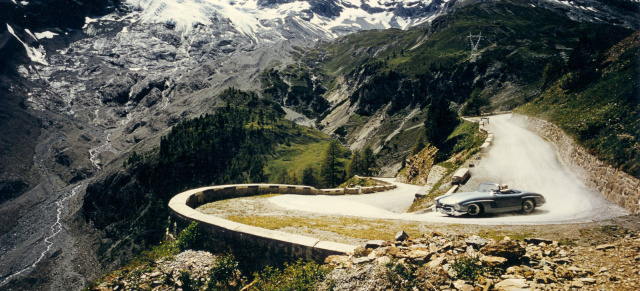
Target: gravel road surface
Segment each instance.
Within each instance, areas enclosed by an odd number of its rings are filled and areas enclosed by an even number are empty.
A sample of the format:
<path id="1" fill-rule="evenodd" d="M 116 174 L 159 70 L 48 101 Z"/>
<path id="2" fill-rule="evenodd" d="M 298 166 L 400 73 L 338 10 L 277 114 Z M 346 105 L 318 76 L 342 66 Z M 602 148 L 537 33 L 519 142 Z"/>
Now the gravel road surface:
<path id="1" fill-rule="evenodd" d="M 472 170 L 472 177 L 466 184 L 472 188 L 485 181 L 504 183 L 515 189 L 530 190 L 544 195 L 548 203 L 537 208 L 533 214 L 523 215 L 517 213 L 485 216 L 480 218 L 458 217 L 449 217 L 443 214 L 433 212 L 420 214 L 404 213 L 411 204 L 415 193 L 421 188 L 417 186 L 394 182 L 399 188 L 387 192 L 363 195 L 343 196 L 318 196 L 282 195 L 269 198 L 269 201 L 281 207 L 296 210 L 325 214 L 346 215 L 363 217 L 466 224 L 492 224 L 499 225 L 540 224 L 551 224 L 585 222 L 604 220 L 629 214 L 625 210 L 606 200 L 599 194 L 587 188 L 581 180 L 558 161 L 556 148 L 544 139 L 520 126 L 517 121 L 512 119 L 510 114 L 491 116 L 489 128 L 494 134 L 493 143 L 489 150 Z"/>

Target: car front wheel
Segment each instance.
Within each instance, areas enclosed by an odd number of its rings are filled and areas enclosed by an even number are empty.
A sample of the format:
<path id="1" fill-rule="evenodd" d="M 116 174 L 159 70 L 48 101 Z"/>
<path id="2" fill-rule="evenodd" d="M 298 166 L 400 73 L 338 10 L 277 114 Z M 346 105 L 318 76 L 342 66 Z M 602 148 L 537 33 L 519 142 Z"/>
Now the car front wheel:
<path id="1" fill-rule="evenodd" d="M 529 214 L 533 212 L 535 208 L 535 203 L 531 200 L 524 200 L 522 204 L 522 212 L 526 214 Z"/>
<path id="2" fill-rule="evenodd" d="M 467 214 L 471 216 L 478 216 L 482 214 L 483 213 L 483 209 L 481 205 L 476 203 L 472 203 L 474 204 L 470 204 L 467 209 Z"/>

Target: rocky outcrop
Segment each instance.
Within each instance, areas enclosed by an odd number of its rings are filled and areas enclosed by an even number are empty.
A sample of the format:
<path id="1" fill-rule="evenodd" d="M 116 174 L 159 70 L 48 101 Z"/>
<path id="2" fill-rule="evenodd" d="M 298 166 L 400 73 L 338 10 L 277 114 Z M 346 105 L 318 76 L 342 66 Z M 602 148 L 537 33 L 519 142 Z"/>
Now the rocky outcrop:
<path id="1" fill-rule="evenodd" d="M 211 279 L 211 272 L 216 266 L 220 265 L 220 261 L 225 259 L 205 251 L 199 251 L 187 250 L 176 255 L 172 258 L 159 259 L 136 267 L 131 270 L 125 270 L 121 272 L 116 272 L 105 277 L 103 282 L 90 290 L 197 290 L 199 286 L 208 286 Z M 228 269 L 230 277 L 234 280 L 233 284 L 239 285 L 241 281 L 239 270 Z"/>
<path id="2" fill-rule="evenodd" d="M 515 261 L 519 260 L 526 252 L 525 248 L 518 243 L 514 241 L 510 240 L 505 240 L 491 243 L 481 248 L 480 251 L 484 254 L 488 256 L 500 257 L 504 258 L 508 260 Z"/>
<path id="3" fill-rule="evenodd" d="M 335 268 L 328 278 L 334 285 L 334 290 L 371 290 L 394 289 L 401 287 L 435 290 L 518 290 L 522 289 L 551 290 L 564 290 L 574 288 L 614 289 L 619 290 L 635 290 L 640 284 L 635 277 L 640 270 L 637 264 L 640 260 L 637 251 L 640 246 L 640 237 L 638 233 L 629 234 L 613 243 L 609 248 L 569 246 L 560 244 L 556 241 L 535 239 L 519 240 L 512 240 L 507 237 L 501 240 L 486 239 L 476 236 L 468 237 L 464 235 L 446 235 L 436 232 L 416 238 L 409 238 L 403 241 L 394 241 L 369 243 L 356 249 L 353 254 L 329 257 L 324 261 Z M 481 273 L 474 280 L 464 279 L 460 272 L 468 272 L 470 268 L 476 268 Z M 405 281 L 395 281 L 391 280 L 401 272 Z M 486 245 L 478 250 L 479 242 Z M 363 282 L 364 277 L 369 281 Z"/>
<path id="4" fill-rule="evenodd" d="M 359 247 L 349 254 L 326 257 L 325 264 L 331 267 L 330 273 L 324 278 L 315 278 L 315 290 L 543 290 L 636 290 L 640 283 L 638 277 L 640 257 L 637 252 L 640 247 L 640 233 L 630 232 L 603 247 L 562 245 L 556 241 L 538 238 L 515 240 L 506 237 L 500 240 L 482 238 L 478 236 L 450 235 L 432 231 L 419 237 L 408 237 L 402 241 L 390 241 L 372 240 Z M 219 257 L 208 252 L 187 250 L 174 256 L 149 261 L 134 267 L 126 267 L 103 277 L 92 290 L 211 290 L 213 286 L 228 290 L 256 290 L 232 257 Z M 465 276 L 477 271 L 474 280 Z M 497 254 L 515 258 L 510 260 Z M 482 244 L 486 247 L 478 249 Z"/>
<path id="5" fill-rule="evenodd" d="M 595 156 L 590 154 L 580 146 L 558 126 L 544 120 L 527 116 L 514 114 L 513 118 L 521 120 L 524 126 L 555 144 L 559 152 L 559 157 L 564 164 L 571 167 L 576 176 L 584 181 L 587 187 L 597 191 L 613 202 L 635 214 L 640 215 L 640 180 L 599 160 Z"/>
<path id="6" fill-rule="evenodd" d="M 406 162 L 405 168 L 398 173 L 397 180 L 399 182 L 413 184 L 418 185 L 422 185 L 426 184 L 430 171 L 433 166 L 435 157 L 438 149 L 432 146 L 427 146 L 421 151 L 417 154 L 408 159 Z"/>

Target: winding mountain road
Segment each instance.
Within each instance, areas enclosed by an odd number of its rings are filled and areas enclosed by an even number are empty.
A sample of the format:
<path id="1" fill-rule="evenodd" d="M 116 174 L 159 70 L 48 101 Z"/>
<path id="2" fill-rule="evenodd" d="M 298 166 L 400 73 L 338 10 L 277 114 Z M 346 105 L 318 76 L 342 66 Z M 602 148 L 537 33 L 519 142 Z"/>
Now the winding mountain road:
<path id="1" fill-rule="evenodd" d="M 411 204 L 415 193 L 422 187 L 394 182 L 399 188 L 387 192 L 353 196 L 317 196 L 283 195 L 272 197 L 269 201 L 284 208 L 325 214 L 347 215 L 361 217 L 466 224 L 505 225 L 551 224 L 585 222 L 603 220 L 628 214 L 627 211 L 606 200 L 599 194 L 587 188 L 576 175 L 558 161 L 557 152 L 552 144 L 518 124 L 517 120 L 512 119 L 510 114 L 491 116 L 489 128 L 494 134 L 493 143 L 489 150 L 472 170 L 472 178 L 466 183 L 473 188 L 484 181 L 504 183 L 515 189 L 530 190 L 543 194 L 547 200 L 546 204 L 539 207 L 531 215 L 512 214 L 492 215 L 479 218 L 459 217 L 449 217 L 443 214 L 432 212 L 420 214 L 404 213 Z"/>

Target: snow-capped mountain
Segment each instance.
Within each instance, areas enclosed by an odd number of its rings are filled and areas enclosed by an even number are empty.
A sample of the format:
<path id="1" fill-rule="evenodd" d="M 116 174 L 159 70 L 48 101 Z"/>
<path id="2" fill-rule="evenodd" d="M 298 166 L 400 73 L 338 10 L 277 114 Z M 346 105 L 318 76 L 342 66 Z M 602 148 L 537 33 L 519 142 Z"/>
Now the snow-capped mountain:
<path id="1" fill-rule="evenodd" d="M 406 28 L 425 23 L 447 10 L 456 1 L 371 1 L 307 0 L 303 1 L 273 0 L 234 1 L 226 0 L 33 0 L 29 1 L 0 1 L 0 75 L 9 77 L 0 79 L 1 97 L 11 99 L 9 103 L 22 118 L 33 122 L 32 128 L 9 134 L 0 131 L 0 142 L 11 145 L 0 159 L 28 156 L 7 169 L 9 176 L 30 188 L 16 199 L 0 204 L 0 212 L 19 208 L 33 214 L 23 216 L 0 234 L 0 288 L 17 284 L 56 252 L 63 252 L 57 257 L 66 260 L 90 261 L 92 252 L 77 252 L 84 244 L 63 250 L 63 243 L 72 240 L 70 233 L 53 230 L 70 197 L 81 197 L 84 188 L 94 177 L 106 172 L 108 164 L 150 139 L 155 139 L 178 121 L 210 111 L 218 91 L 226 88 L 259 89 L 260 74 L 264 69 L 292 64 L 300 47 L 365 29 Z M 64 275 L 47 279 L 47 289 L 64 290 L 81 288 L 83 281 L 69 282 Z M 56 265 L 52 267 L 69 273 L 80 272 L 83 277 L 93 276 L 99 270 L 85 267 L 71 268 Z M 35 133 L 30 144 L 14 143 L 30 131 L 42 130 L 44 137 L 38 141 Z M 98 2 L 104 3 L 100 13 L 85 9 Z M 47 197 L 46 203 L 37 203 L 38 197 Z M 23 155 L 23 149 L 37 148 Z M 13 125 L 0 124 L 6 130 Z"/>
<path id="2" fill-rule="evenodd" d="M 233 0 L 130 0 L 125 4 L 138 12 L 138 16 L 143 23 L 162 23 L 187 33 L 200 26 L 212 25 L 217 22 L 227 22 L 237 31 L 251 38 L 254 42 L 269 41 L 273 42 L 292 38 L 295 33 L 291 31 L 296 28 L 321 39 L 331 38 L 360 30 L 398 28 L 404 29 L 427 22 L 442 13 L 451 0 L 429 0 L 425 1 L 403 0 L 392 1 L 388 0 L 374 1 L 352 0 L 243 0 L 239 1 Z"/>

